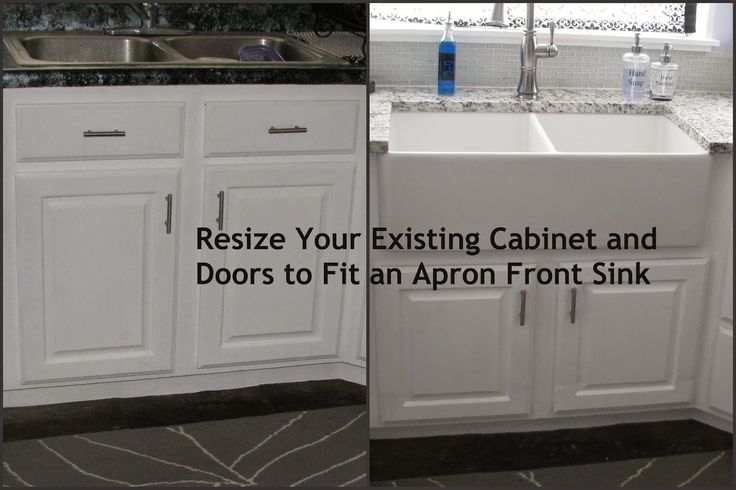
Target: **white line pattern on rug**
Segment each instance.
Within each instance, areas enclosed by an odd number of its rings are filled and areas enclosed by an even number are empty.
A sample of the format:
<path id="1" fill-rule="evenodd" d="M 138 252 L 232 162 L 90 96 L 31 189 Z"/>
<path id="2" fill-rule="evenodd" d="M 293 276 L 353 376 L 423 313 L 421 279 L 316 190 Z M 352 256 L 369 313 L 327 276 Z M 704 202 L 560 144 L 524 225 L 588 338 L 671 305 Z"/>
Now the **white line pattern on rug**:
<path id="1" fill-rule="evenodd" d="M 249 460 L 248 456 L 267 444 L 278 447 L 277 456 L 269 454 L 265 459 L 272 458 L 255 472 L 264 485 L 272 476 L 277 479 L 287 478 L 300 479 L 291 486 L 308 485 L 318 477 L 322 480 L 331 480 L 335 486 L 340 480 L 351 478 L 338 486 L 355 486 L 367 481 L 366 471 L 352 479 L 349 475 L 352 468 L 364 470 L 358 460 L 367 458 L 367 450 L 343 460 L 345 449 L 339 452 L 320 468 L 320 458 L 313 459 L 310 464 L 302 465 L 297 454 L 296 460 L 288 459 L 290 465 L 295 460 L 298 464 L 296 475 L 284 475 L 277 463 L 297 451 L 322 453 L 326 448 L 319 444 L 344 431 L 349 435 L 347 441 L 353 441 L 352 432 L 345 431 L 366 415 L 365 409 L 359 413 L 351 410 L 346 418 L 334 420 L 326 426 L 308 418 L 309 411 L 288 415 L 291 419 L 281 425 L 286 418 L 277 419 L 276 425 L 268 426 L 266 433 L 258 431 L 260 442 L 256 444 L 245 438 L 250 449 L 236 457 L 230 453 L 226 455 L 212 452 L 206 447 L 214 443 L 209 439 L 199 440 L 198 431 L 191 432 L 188 426 L 157 427 L 149 434 L 155 440 L 161 440 L 163 430 L 182 437 L 177 440 L 166 441 L 166 447 L 180 448 L 176 452 L 165 451 L 161 456 L 155 455 L 160 445 L 140 446 L 144 452 L 129 449 L 126 444 L 113 439 L 100 441 L 92 435 L 72 434 L 59 440 L 36 439 L 36 460 L 45 453 L 50 453 L 59 460 L 50 464 L 39 474 L 52 476 L 54 483 L 70 469 L 76 473 L 110 486 L 142 487 L 173 486 L 211 487 L 256 485 L 255 477 L 249 478 L 223 462 L 235 458 L 233 465 Z M 4 464 L 6 482 L 13 486 L 34 486 L 15 471 L 16 464 L 9 458 Z M 288 444 L 300 443 L 280 434 L 295 425 L 308 430 L 310 442 L 290 449 Z M 155 476 L 158 469 L 155 464 L 170 467 L 160 476 Z M 116 468 L 132 468 L 130 473 L 117 473 Z M 14 453 L 22 457 L 28 452 L 25 448 Z M 233 452 L 236 456 L 244 448 L 232 447 Z M 179 455 L 188 456 L 181 462 L 173 461 L 181 459 Z M 282 426 L 269 434 L 273 426 Z M 269 477 L 262 473 L 270 468 Z M 172 478 L 172 467 L 178 471 Z M 103 462 L 101 467 L 94 461 Z M 362 451 L 360 446 L 355 452 Z M 335 460 L 340 461 L 329 466 Z M 114 471 L 109 473 L 104 468 Z"/>
<path id="2" fill-rule="evenodd" d="M 427 480 L 437 487 L 445 487 L 445 485 L 438 481 L 432 478 L 427 478 Z"/>
<path id="3" fill-rule="evenodd" d="M 517 474 L 522 478 L 537 487 L 542 487 L 542 484 L 536 480 L 535 475 L 533 471 L 529 471 L 528 475 L 522 472 L 518 472 Z"/>
<path id="4" fill-rule="evenodd" d="M 357 482 L 361 480 L 362 479 L 367 477 L 367 473 L 363 473 L 357 477 L 341 484 L 337 486 L 340 487 L 345 487 Z"/>
<path id="5" fill-rule="evenodd" d="M 292 487 L 296 486 L 315 477 L 322 475 L 332 470 L 350 463 L 357 460 L 366 455 L 366 451 L 364 451 L 359 454 L 353 457 L 338 463 L 318 472 L 312 474 L 290 485 Z"/>
<path id="6" fill-rule="evenodd" d="M 49 446 L 41 440 L 37 441 L 44 447 L 70 466 L 71 467 L 78 472 L 84 475 L 110 483 L 114 483 L 125 486 L 133 486 L 132 483 L 115 479 L 104 477 L 104 476 L 89 472 L 83 469 L 68 459 L 60 453 Z"/>
<path id="7" fill-rule="evenodd" d="M 223 482 L 243 486 L 242 482 L 238 482 L 221 475 L 209 471 L 196 468 L 191 466 L 170 461 L 134 451 L 126 448 L 96 441 L 80 435 L 75 435 L 74 437 L 92 444 L 127 453 L 164 464 L 186 469 L 190 471 L 206 474 L 218 478 Z"/>
<path id="8" fill-rule="evenodd" d="M 322 442 L 334 435 L 344 430 L 366 414 L 364 410 L 357 416 L 341 427 L 317 440 L 292 449 L 274 458 L 259 469 L 251 476 L 251 480 L 255 481 L 258 476 L 269 467 L 278 461 L 289 455 L 306 448 L 313 446 Z"/>
<path id="9" fill-rule="evenodd" d="M 133 487 L 163 486 L 172 485 L 179 485 L 183 484 L 192 485 L 198 485 L 207 484 L 213 486 L 219 486 L 224 482 L 218 481 L 212 481 L 190 480 L 181 480 L 179 481 L 166 481 L 146 483 L 141 484 L 133 485 Z"/>
<path id="10" fill-rule="evenodd" d="M 24 486 L 28 487 L 32 487 L 35 486 L 31 484 L 21 477 L 18 473 L 13 470 L 7 462 L 3 462 L 3 465 L 6 470 L 19 482 L 23 484 Z M 6 486 L 8 485 L 4 485 L 2 486 Z"/>
<path id="11" fill-rule="evenodd" d="M 246 477 L 227 465 L 209 451 L 194 437 L 186 432 L 181 425 L 175 429 L 167 426 L 167 430 L 168 430 L 186 437 L 206 455 L 215 462 L 247 483 L 253 485 L 254 483 L 253 479 Z"/>
<path id="12" fill-rule="evenodd" d="M 298 415 L 285 424 L 262 440 L 261 442 L 246 452 L 238 456 L 234 462 L 228 467 L 232 469 L 246 456 L 250 454 L 261 447 L 274 437 L 284 430 L 291 426 L 305 415 L 308 411 L 303 411 Z"/>
<path id="13" fill-rule="evenodd" d="M 703 473 L 707 469 L 719 460 L 725 455 L 725 450 L 708 462 L 695 473 L 691 477 L 677 485 L 677 487 L 682 487 L 690 483 Z"/>
<path id="14" fill-rule="evenodd" d="M 651 467 L 657 460 L 657 458 L 654 458 L 647 463 L 643 466 L 638 469 L 635 473 L 631 475 L 618 486 L 620 487 L 624 487 L 633 480 L 637 478 L 645 471 Z"/>

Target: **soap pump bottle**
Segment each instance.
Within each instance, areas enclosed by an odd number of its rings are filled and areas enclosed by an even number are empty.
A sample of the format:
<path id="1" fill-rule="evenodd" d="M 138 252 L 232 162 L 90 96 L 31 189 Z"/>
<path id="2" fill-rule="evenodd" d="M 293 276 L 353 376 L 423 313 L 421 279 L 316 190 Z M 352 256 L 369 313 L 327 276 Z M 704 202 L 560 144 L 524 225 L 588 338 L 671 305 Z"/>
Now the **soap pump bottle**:
<path id="1" fill-rule="evenodd" d="M 623 97 L 630 100 L 636 100 L 645 98 L 649 86 L 646 85 L 650 59 L 648 55 L 642 52 L 642 48 L 640 44 L 640 32 L 635 33 L 635 41 L 631 48 L 630 52 L 625 53 L 622 58 L 623 62 Z"/>
<path id="2" fill-rule="evenodd" d="M 438 93 L 442 95 L 452 95 L 455 91 L 455 75 L 456 53 L 456 44 L 453 35 L 453 23 L 451 20 L 451 13 L 448 13 L 448 18 L 445 24 L 445 28 L 444 33 L 439 45 L 438 60 Z"/>
<path id="3" fill-rule="evenodd" d="M 675 89 L 677 83 L 679 66 L 671 61 L 670 51 L 673 47 L 669 42 L 665 42 L 663 50 L 660 56 L 660 61 L 651 63 L 651 82 L 650 87 L 651 93 L 650 98 L 654 100 L 668 101 L 673 99 Z"/>

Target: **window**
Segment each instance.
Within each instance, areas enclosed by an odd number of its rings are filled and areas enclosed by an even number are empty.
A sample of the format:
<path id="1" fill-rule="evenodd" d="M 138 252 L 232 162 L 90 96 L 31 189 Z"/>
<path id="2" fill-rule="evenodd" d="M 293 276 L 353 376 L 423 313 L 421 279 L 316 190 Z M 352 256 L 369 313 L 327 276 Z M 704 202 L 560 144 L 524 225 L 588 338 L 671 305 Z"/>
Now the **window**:
<path id="1" fill-rule="evenodd" d="M 554 20 L 558 27 L 555 36 L 555 43 L 560 46 L 628 47 L 633 37 L 631 31 L 641 31 L 643 49 L 660 49 L 664 41 L 670 42 L 676 51 L 709 52 L 721 44 L 714 37 L 717 11 L 723 13 L 724 4 L 704 3 L 649 3 L 563 4 L 535 3 L 535 18 L 540 42 L 547 42 L 549 21 Z M 372 3 L 370 9 L 371 42 L 438 42 L 449 10 L 456 25 L 455 40 L 464 43 L 514 44 L 519 43 L 526 16 L 526 3 L 503 4 L 504 20 L 509 29 L 492 27 L 494 3 L 427 3 L 419 4 L 397 3 Z"/>
<path id="2" fill-rule="evenodd" d="M 535 14 L 539 27 L 546 27 L 550 20 L 554 20 L 560 29 L 587 30 L 685 33 L 685 3 L 610 3 L 606 4 L 584 3 L 536 3 Z M 477 4 L 471 3 L 458 4 L 450 3 L 428 3 L 424 4 L 371 4 L 371 19 L 403 23 L 411 23 L 433 25 L 440 25 L 446 20 L 448 11 L 452 11 L 452 17 L 458 27 L 481 27 L 490 25 L 494 4 L 490 3 Z M 526 4 L 504 4 L 504 18 L 509 27 L 524 27 L 526 12 Z"/>

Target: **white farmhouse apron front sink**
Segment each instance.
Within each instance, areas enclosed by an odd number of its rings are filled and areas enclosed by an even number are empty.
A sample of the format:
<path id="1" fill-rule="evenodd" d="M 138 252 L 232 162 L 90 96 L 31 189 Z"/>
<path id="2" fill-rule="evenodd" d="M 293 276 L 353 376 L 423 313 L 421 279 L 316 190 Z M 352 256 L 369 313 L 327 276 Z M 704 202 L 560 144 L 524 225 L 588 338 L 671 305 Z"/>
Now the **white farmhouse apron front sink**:
<path id="1" fill-rule="evenodd" d="M 493 227 L 504 226 L 511 232 L 523 232 L 525 227 L 568 233 L 581 232 L 591 228 L 600 235 L 629 232 L 646 233 L 657 227 L 657 246 L 692 246 L 700 243 L 705 212 L 707 186 L 711 163 L 708 153 L 663 115 L 403 112 L 391 114 L 389 152 L 378 157 L 380 225 L 396 232 L 446 227 L 448 231 L 485 233 Z"/>

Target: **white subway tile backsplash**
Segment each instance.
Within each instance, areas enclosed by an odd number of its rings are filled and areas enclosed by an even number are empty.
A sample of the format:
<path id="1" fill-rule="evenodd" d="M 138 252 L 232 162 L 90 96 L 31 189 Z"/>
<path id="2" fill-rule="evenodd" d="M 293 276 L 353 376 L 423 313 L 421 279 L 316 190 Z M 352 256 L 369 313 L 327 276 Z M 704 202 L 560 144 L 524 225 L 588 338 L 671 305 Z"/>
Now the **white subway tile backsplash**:
<path id="1" fill-rule="evenodd" d="M 626 48 L 613 48 L 562 46 L 557 58 L 539 61 L 539 82 L 542 87 L 572 87 L 613 88 L 619 87 L 621 75 L 621 57 Z M 370 78 L 380 85 L 434 85 L 436 81 L 436 45 L 432 43 L 370 42 Z M 519 49 L 518 45 L 476 44 L 458 43 L 457 86 L 477 86 L 512 87 L 516 85 L 519 67 Z M 733 55 L 729 52 L 715 52 L 707 53 L 679 51 L 673 54 L 674 61 L 680 65 L 680 79 L 677 86 L 681 90 L 697 90 L 715 92 L 732 92 L 733 76 Z M 657 57 L 657 52 L 649 52 L 650 56 Z"/>

